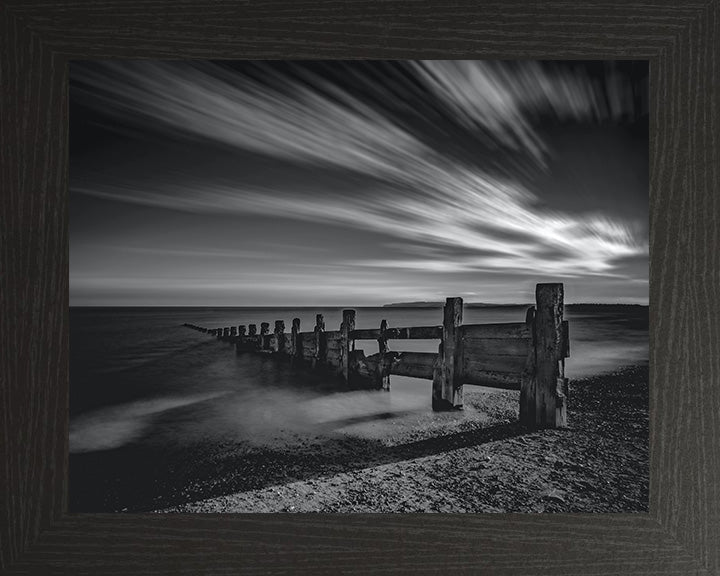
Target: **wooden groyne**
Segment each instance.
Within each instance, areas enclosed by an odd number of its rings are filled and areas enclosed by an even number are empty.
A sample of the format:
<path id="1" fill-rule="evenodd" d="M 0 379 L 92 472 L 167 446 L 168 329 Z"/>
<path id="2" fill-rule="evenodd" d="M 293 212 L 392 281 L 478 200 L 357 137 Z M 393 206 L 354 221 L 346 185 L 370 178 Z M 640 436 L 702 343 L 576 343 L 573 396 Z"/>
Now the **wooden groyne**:
<path id="1" fill-rule="evenodd" d="M 209 329 L 191 324 L 184 325 L 234 345 L 238 353 L 250 352 L 267 353 L 286 358 L 296 367 L 327 371 L 349 386 L 389 390 L 391 374 L 432 380 L 432 410 L 450 410 L 463 408 L 463 385 L 479 385 L 520 391 L 520 421 L 529 428 L 565 427 L 567 423 L 567 380 L 564 374 L 565 359 L 569 356 L 569 324 L 563 320 L 563 285 L 554 283 L 536 285 L 536 305 L 529 308 L 523 322 L 491 324 L 463 324 L 463 302 L 461 298 L 448 298 L 444 307 L 442 325 L 392 328 L 384 319 L 376 329 L 355 329 L 356 310 L 343 310 L 339 331 L 326 331 L 323 314 L 318 314 L 312 332 L 301 332 L 299 318 L 292 319 L 290 334 L 286 332 L 285 321 L 277 320 L 271 333 L 269 323 L 253 324 Z M 388 341 L 398 339 L 439 339 L 438 353 L 405 352 L 389 351 Z M 368 356 L 354 347 L 357 340 L 376 340 L 379 352 Z"/>

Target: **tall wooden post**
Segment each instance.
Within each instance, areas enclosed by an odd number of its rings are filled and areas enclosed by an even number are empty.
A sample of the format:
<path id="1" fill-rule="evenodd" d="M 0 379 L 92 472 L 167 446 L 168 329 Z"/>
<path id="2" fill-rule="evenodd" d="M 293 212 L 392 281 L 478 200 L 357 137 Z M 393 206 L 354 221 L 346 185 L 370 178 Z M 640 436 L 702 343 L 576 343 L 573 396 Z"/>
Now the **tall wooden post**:
<path id="1" fill-rule="evenodd" d="M 291 350 L 288 352 L 291 354 L 293 363 L 297 363 L 302 356 L 302 342 L 299 341 L 300 337 L 300 319 L 295 317 L 292 321 L 291 332 Z"/>
<path id="2" fill-rule="evenodd" d="M 379 353 L 379 361 L 377 367 L 376 380 L 377 387 L 387 391 L 390 391 L 390 375 L 388 370 L 386 373 L 385 362 L 385 355 L 388 351 L 387 337 L 385 333 L 387 329 L 387 320 L 383 319 L 380 326 L 380 335 L 378 339 Z"/>
<path id="3" fill-rule="evenodd" d="M 566 383 L 564 376 L 564 361 L 566 346 L 564 340 L 565 332 L 563 324 L 563 284 L 558 283 L 536 285 L 536 309 L 532 334 L 534 351 L 534 373 L 533 378 L 523 379 L 521 393 L 520 422 L 532 429 L 541 428 L 561 428 L 567 426 L 567 410 L 565 393 Z"/>
<path id="4" fill-rule="evenodd" d="M 463 310 L 463 299 L 459 298 L 447 298 L 444 310 L 443 329 L 437 364 L 434 370 L 432 396 L 432 407 L 435 411 L 459 409 L 463 408 L 462 385 L 462 349 L 461 330 Z"/>
<path id="5" fill-rule="evenodd" d="M 316 314 L 316 325 L 314 329 L 315 339 L 315 352 L 312 367 L 315 368 L 319 363 L 321 364 L 325 362 L 326 354 L 325 338 L 324 336 L 325 326 L 323 314 Z"/>
<path id="6" fill-rule="evenodd" d="M 265 322 L 262 322 L 260 327 L 259 346 L 259 350 L 263 350 L 267 349 L 267 342 L 268 338 L 267 337 L 269 333 L 269 323 Z"/>
<path id="7" fill-rule="evenodd" d="M 355 329 L 355 310 L 343 310 L 343 319 L 340 328 L 341 335 L 340 342 L 340 373 L 346 384 L 349 383 L 349 360 L 351 348 L 350 332 Z"/>
<path id="8" fill-rule="evenodd" d="M 237 353 L 243 352 L 247 349 L 247 345 L 245 340 L 246 326 L 244 325 L 240 325 L 237 327 L 238 335 L 235 345 Z"/>
<path id="9" fill-rule="evenodd" d="M 237 334 L 237 328 L 234 326 L 230 328 L 230 337 L 235 337 Z"/>
<path id="10" fill-rule="evenodd" d="M 259 349 L 259 346 L 257 334 L 257 324 L 248 324 L 248 346 L 250 350 Z"/>
<path id="11" fill-rule="evenodd" d="M 275 341 L 273 349 L 274 352 L 284 352 L 285 344 L 284 334 L 285 330 L 285 324 L 283 320 L 276 320 L 274 328 L 274 335 Z"/>

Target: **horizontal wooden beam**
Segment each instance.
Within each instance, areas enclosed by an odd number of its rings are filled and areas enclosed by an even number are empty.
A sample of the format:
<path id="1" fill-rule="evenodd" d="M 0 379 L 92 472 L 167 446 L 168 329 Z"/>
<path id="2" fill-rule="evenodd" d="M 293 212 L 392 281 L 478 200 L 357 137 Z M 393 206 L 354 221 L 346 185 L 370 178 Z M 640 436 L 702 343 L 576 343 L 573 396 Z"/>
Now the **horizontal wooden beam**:
<path id="1" fill-rule="evenodd" d="M 350 335 L 351 339 L 358 340 L 377 340 L 382 336 L 386 339 L 440 339 L 442 336 L 442 326 L 420 326 L 418 327 L 388 328 L 383 332 L 379 329 L 362 329 L 352 331 Z"/>
<path id="2" fill-rule="evenodd" d="M 489 371 L 511 373 L 520 373 L 525 369 L 527 362 L 527 355 L 518 355 L 514 356 L 504 355 L 505 356 L 493 355 L 487 356 L 464 353 L 462 361 L 462 373 L 468 375 L 479 372 Z"/>
<path id="3" fill-rule="evenodd" d="M 511 390 L 521 390 L 522 373 L 514 373 L 498 372 L 487 370 L 480 370 L 473 373 L 463 375 L 462 380 L 463 384 L 476 385 Z"/>
<path id="4" fill-rule="evenodd" d="M 386 354 L 386 361 L 390 358 L 388 374 L 415 377 L 433 380 L 433 372 L 439 355 L 435 353 L 407 352 L 393 352 Z"/>
<path id="5" fill-rule="evenodd" d="M 464 339 L 489 339 L 528 338 L 532 338 L 531 329 L 525 322 L 519 322 L 517 323 L 481 324 L 473 325 L 465 325 L 461 326 L 461 334 Z"/>
<path id="6" fill-rule="evenodd" d="M 471 357 L 506 356 L 527 356 L 530 352 L 532 344 L 532 340 L 528 338 L 465 338 L 463 341 L 464 347 L 463 352 L 466 356 Z"/>
<path id="7" fill-rule="evenodd" d="M 376 340 L 380 337 L 381 333 L 381 329 L 355 329 L 350 334 L 350 338 L 354 340 Z"/>

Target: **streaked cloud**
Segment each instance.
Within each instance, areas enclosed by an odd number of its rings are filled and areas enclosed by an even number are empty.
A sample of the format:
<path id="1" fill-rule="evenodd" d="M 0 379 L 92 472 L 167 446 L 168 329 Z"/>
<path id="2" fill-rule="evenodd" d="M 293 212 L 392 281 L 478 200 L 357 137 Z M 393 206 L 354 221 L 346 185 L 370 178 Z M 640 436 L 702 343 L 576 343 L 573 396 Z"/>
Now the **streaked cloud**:
<path id="1" fill-rule="evenodd" d="M 291 196 L 286 191 L 268 190 L 245 190 L 210 184 L 179 185 L 163 190 L 139 191 L 107 186 L 102 189 L 75 189 L 84 194 L 189 212 L 254 214 L 303 220 L 321 225 L 333 221 L 370 232 L 382 232 L 406 243 L 423 242 L 443 247 L 442 256 L 429 261 L 408 259 L 405 264 L 395 261 L 397 268 L 422 267 L 429 272 L 483 270 L 527 270 L 529 266 L 539 272 L 564 276 L 612 274 L 615 259 L 648 253 L 648 242 L 638 237 L 641 227 L 632 222 L 612 221 L 602 215 L 579 215 L 539 209 L 534 206 L 538 199 L 529 192 L 515 185 L 468 173 L 438 172 L 436 183 L 443 188 L 430 187 L 429 182 L 412 194 L 391 189 L 350 198 L 306 195 Z M 477 250 L 484 254 L 476 257 L 455 256 L 452 249 L 462 249 L 464 254 Z M 507 239 L 506 231 L 513 231 L 514 239 Z"/>
<path id="2" fill-rule="evenodd" d="M 74 177 L 71 182 L 72 195 L 193 214 L 206 219 L 234 214 L 242 221 L 258 216 L 305 223 L 315 231 L 327 223 L 384 237 L 383 254 L 378 246 L 365 258 L 346 258 L 341 244 L 324 255 L 326 270 L 342 269 L 344 279 L 334 287 L 358 295 L 360 287 L 372 293 L 376 285 L 358 280 L 373 270 L 384 276 L 390 270 L 425 274 L 428 293 L 434 276 L 485 273 L 565 278 L 646 280 L 648 271 L 625 265 L 648 255 L 647 223 L 636 216 L 604 211 L 568 211 L 551 204 L 526 178 L 518 178 L 511 168 L 525 162 L 547 171 L 553 151 L 539 120 L 595 124 L 633 115 L 633 94 L 610 67 L 607 81 L 601 84 L 580 69 L 543 66 L 536 62 L 424 61 L 397 64 L 412 81 L 390 76 L 385 86 L 368 72 L 343 63 L 361 91 L 307 67 L 281 69 L 268 64 L 244 74 L 213 63 L 122 61 L 75 67 L 71 73 L 73 99 L 114 120 L 118 131 L 152 132 L 170 141 L 189 141 L 200 148 L 212 145 L 272 159 L 280 172 L 288 164 L 311 167 L 307 180 L 260 186 L 205 173 L 196 166 L 180 166 L 164 179 Z M 248 261 L 265 259 L 258 247 L 165 246 L 156 238 L 148 245 L 125 245 L 124 251 L 137 257 L 182 260 L 206 272 L 207 262 L 232 258 L 245 260 L 247 275 L 225 280 L 218 273 L 196 282 L 190 276 L 179 290 L 203 290 L 210 282 L 220 290 L 242 284 L 251 272 Z M 87 275 L 86 263 L 97 262 L 98 247 L 77 244 L 70 249 L 87 257 L 70 272 L 77 286 L 89 291 L 104 284 L 100 276 Z M 312 184 L 312 170 L 348 172 L 360 178 L 352 193 Z M 453 129 L 478 147 L 477 161 L 447 152 L 439 135 Z M 127 290 L 151 290 L 163 277 L 126 279 Z M 277 248 L 283 265 L 299 255 L 286 237 Z M 292 271 L 296 294 L 314 286 L 313 279 Z M 504 166 L 484 158 L 497 152 L 515 161 Z M 424 298 L 403 281 L 394 288 L 404 287 L 420 299 Z M 420 98 L 416 108 L 402 96 Z M 123 280 L 104 269 L 106 278 Z M 267 279 L 270 271 L 263 267 L 260 277 Z M 283 236 L 279 222 L 274 236 Z"/>
<path id="3" fill-rule="evenodd" d="M 100 69 L 80 69 L 73 78 L 86 87 L 76 89 L 78 99 L 91 92 L 89 103 L 122 118 L 135 117 L 138 122 L 152 122 L 158 129 L 189 135 L 272 156 L 316 164 L 331 165 L 381 175 L 401 175 L 404 168 L 397 160 L 416 164 L 419 157 L 429 152 L 419 141 L 376 111 L 347 92 L 316 78 L 314 90 L 298 82 L 288 85 L 278 78 L 278 86 L 272 87 L 247 78 L 241 82 L 225 69 L 209 64 L 193 65 L 186 62 L 108 62 Z"/>
<path id="4" fill-rule="evenodd" d="M 487 61 L 460 60 L 456 61 L 418 61 L 411 64 L 425 84 L 468 127 L 486 130 L 506 147 L 526 150 L 540 162 L 544 160 L 548 150 L 536 126 L 538 115 L 550 115 L 561 121 L 571 120 L 583 121 L 617 119 L 633 112 L 633 101 L 628 86 L 619 81 L 611 68 L 608 80 L 604 88 L 591 80 L 582 70 L 552 69 L 543 68 L 538 62 L 502 63 Z"/>

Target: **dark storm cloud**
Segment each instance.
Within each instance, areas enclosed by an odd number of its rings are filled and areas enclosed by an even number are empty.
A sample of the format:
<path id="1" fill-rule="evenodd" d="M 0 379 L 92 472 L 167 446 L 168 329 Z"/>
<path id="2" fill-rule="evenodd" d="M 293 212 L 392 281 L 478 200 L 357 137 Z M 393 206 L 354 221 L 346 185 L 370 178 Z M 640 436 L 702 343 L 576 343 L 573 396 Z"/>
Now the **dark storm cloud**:
<path id="1" fill-rule="evenodd" d="M 301 64 L 124 62 L 86 64 L 72 68 L 72 98 L 78 109 L 101 125 L 107 148 L 123 138 L 130 138 L 105 157 L 78 142 L 72 167 L 71 274 L 76 294 L 97 294 L 112 283 L 114 295 L 152 293 L 170 278 L 181 278 L 184 304 L 211 292 L 244 291 L 243 284 L 273 280 L 275 272 L 254 257 L 263 250 L 245 235 L 244 247 L 217 247 L 203 234 L 195 234 L 192 242 L 163 246 L 162 236 L 177 212 L 193 216 L 209 230 L 221 219 L 234 218 L 237 228 L 251 226 L 253 220 L 273 221 L 277 255 L 297 256 L 299 238 L 321 243 L 303 231 L 329 228 L 322 255 L 302 254 L 304 266 L 316 269 L 310 275 L 276 261 L 286 279 L 315 297 L 343 291 L 356 301 L 379 302 L 383 291 L 404 290 L 422 298 L 431 293 L 462 291 L 444 275 L 495 274 L 517 283 L 516 277 L 593 278 L 599 295 L 605 278 L 626 278 L 627 298 L 645 298 L 633 280 L 647 278 L 647 192 L 643 166 L 635 179 L 623 178 L 623 158 L 612 158 L 612 141 L 623 141 L 623 134 L 612 134 L 601 157 L 579 155 L 563 137 L 549 134 L 547 124 L 590 127 L 635 123 L 639 117 L 637 87 L 612 66 L 599 75 L 592 66 L 447 62 Z M 102 231 L 86 232 L 90 198 L 120 219 L 126 213 L 128 228 L 127 249 L 114 268 L 102 263 Z M 595 174 L 611 159 L 631 209 L 576 199 L 583 194 L 603 195 L 602 174 L 578 189 L 586 170 Z M 154 228 L 130 224 L 131 205 L 158 213 Z M 220 267 L 234 249 L 247 271 L 242 275 L 221 273 Z M 159 276 L 151 260 L 172 255 L 186 257 Z M 554 185 L 553 173 L 566 154 L 577 165 Z M 185 150 L 172 162 L 161 152 L 163 139 L 169 148 Z M 349 233 L 331 236 L 334 226 Z"/>

